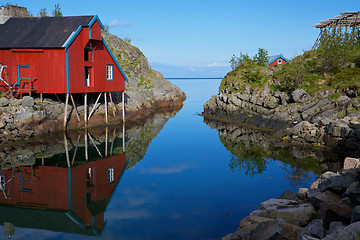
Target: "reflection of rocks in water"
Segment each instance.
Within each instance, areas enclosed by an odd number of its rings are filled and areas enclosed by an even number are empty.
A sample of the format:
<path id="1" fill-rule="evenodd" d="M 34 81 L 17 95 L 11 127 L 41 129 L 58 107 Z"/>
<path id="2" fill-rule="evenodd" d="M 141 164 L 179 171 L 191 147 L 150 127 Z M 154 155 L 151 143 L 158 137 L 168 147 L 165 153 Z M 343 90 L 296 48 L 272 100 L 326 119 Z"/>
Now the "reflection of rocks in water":
<path id="1" fill-rule="evenodd" d="M 66 152 L 64 141 L 64 133 L 39 136 L 30 141 L 15 143 L 5 146 L 0 146 L 0 169 L 8 169 L 24 165 L 32 165 L 39 161 L 55 161 L 53 156 L 62 155 L 63 160 Z M 142 160 L 153 138 L 156 137 L 169 119 L 175 116 L 176 112 L 154 114 L 142 123 L 137 126 L 132 126 L 125 130 L 125 148 L 127 161 L 129 161 L 128 168 L 132 168 L 138 161 Z M 122 138 L 123 126 L 112 125 L 108 127 L 100 127 L 88 129 L 87 145 L 91 147 L 95 145 L 104 145 L 107 139 L 108 148 L 115 154 L 119 154 L 123 153 L 123 142 Z M 74 130 L 66 133 L 67 147 L 71 159 L 76 148 L 85 148 L 85 130 Z M 94 156 L 99 154 L 94 150 Z"/>
<path id="2" fill-rule="evenodd" d="M 129 160 L 128 169 L 134 167 L 136 163 L 143 159 L 148 148 L 153 138 L 157 136 L 164 126 L 169 119 L 175 116 L 176 112 L 172 112 L 168 113 L 162 113 L 154 114 L 152 117 L 148 118 L 144 124 L 140 126 L 135 126 L 128 129 L 126 131 L 127 140 L 125 146 L 127 157 L 128 162 Z"/>
<path id="3" fill-rule="evenodd" d="M 232 154 L 229 165 L 232 171 L 243 171 L 248 175 L 254 176 L 256 174 L 260 174 L 264 172 L 269 162 L 275 160 L 281 161 L 283 163 L 281 166 L 287 173 L 286 177 L 291 184 L 295 186 L 312 177 L 311 172 L 317 174 L 327 170 L 337 171 L 341 166 L 338 160 L 339 156 L 334 153 L 322 148 L 312 148 L 308 146 L 299 147 L 286 145 L 277 140 L 274 133 L 257 128 L 251 128 L 247 126 L 238 124 L 214 121 L 205 118 L 204 122 L 213 129 L 217 129 L 221 141 L 229 152 L 230 151 Z"/>

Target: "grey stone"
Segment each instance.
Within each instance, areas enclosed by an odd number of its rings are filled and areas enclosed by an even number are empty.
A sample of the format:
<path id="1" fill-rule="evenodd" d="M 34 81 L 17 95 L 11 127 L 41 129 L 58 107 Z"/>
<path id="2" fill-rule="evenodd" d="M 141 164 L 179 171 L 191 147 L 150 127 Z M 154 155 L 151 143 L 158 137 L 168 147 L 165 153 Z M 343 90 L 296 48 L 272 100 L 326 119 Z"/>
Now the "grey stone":
<path id="1" fill-rule="evenodd" d="M 346 176 L 340 175 L 338 176 L 334 176 L 319 184 L 319 186 L 318 186 L 321 191 L 330 190 L 340 193 L 345 191 L 353 182 L 355 180 L 350 176 Z"/>
<path id="2" fill-rule="evenodd" d="M 298 236 L 300 233 L 302 229 L 301 227 L 291 224 L 286 223 L 282 220 L 281 219 L 277 219 L 271 221 L 259 223 L 257 227 L 254 230 L 251 235 L 251 239 L 262 240 L 284 240 L 282 239 L 291 240 L 297 240 Z"/>
<path id="3" fill-rule="evenodd" d="M 307 198 L 307 194 L 309 191 L 309 189 L 307 188 L 299 188 L 297 195 L 298 198 L 302 200 L 305 200 Z"/>
<path id="4" fill-rule="evenodd" d="M 354 129 L 360 129 L 360 122 L 358 121 L 350 121 L 349 124 L 350 127 Z"/>
<path id="5" fill-rule="evenodd" d="M 344 228 L 344 226 L 342 222 L 331 222 L 330 225 L 328 232 L 328 235 L 332 234 Z"/>
<path id="6" fill-rule="evenodd" d="M 308 98 L 309 94 L 303 89 L 298 89 L 293 92 L 292 93 L 292 97 L 295 102 L 304 102 L 304 100 Z"/>
<path id="7" fill-rule="evenodd" d="M 325 230 L 324 228 L 322 219 L 315 219 L 310 223 L 302 230 L 301 235 L 307 235 L 313 237 L 320 238 L 320 239 L 324 237 L 325 235 Z"/>
<path id="8" fill-rule="evenodd" d="M 298 240 L 319 240 L 319 238 L 312 237 L 307 235 L 304 235 L 300 234 L 298 238 Z"/>
<path id="9" fill-rule="evenodd" d="M 35 103 L 33 98 L 29 96 L 24 96 L 23 98 L 23 102 L 20 104 L 23 106 L 30 107 L 34 106 L 34 102 Z"/>
<path id="10" fill-rule="evenodd" d="M 10 101 L 6 98 L 2 97 L 1 99 L 0 97 L 0 107 L 5 107 L 9 105 Z"/>
<path id="11" fill-rule="evenodd" d="M 311 185 L 310 189 L 318 188 L 318 185 L 323 182 L 334 176 L 340 176 L 340 175 L 329 171 L 327 172 L 326 172 L 320 175 Z"/>
<path id="12" fill-rule="evenodd" d="M 352 214 L 351 223 L 357 222 L 360 221 L 360 205 L 358 205 L 354 207 Z"/>
<path id="13" fill-rule="evenodd" d="M 286 190 L 277 198 L 279 199 L 295 200 L 294 201 L 298 200 L 297 197 L 296 193 L 292 192 L 288 190 Z"/>
<path id="14" fill-rule="evenodd" d="M 354 240 L 358 239 L 360 231 L 360 222 L 355 222 L 357 223 L 353 223 L 344 228 L 339 230 L 332 234 L 326 236 L 323 240 Z"/>
<path id="15" fill-rule="evenodd" d="M 346 157 L 344 161 L 344 167 L 342 168 L 346 169 L 359 168 L 360 166 L 360 162 L 358 158 L 356 158 Z"/>
<path id="16" fill-rule="evenodd" d="M 359 205 L 360 205 L 360 188 L 354 188 L 356 189 L 352 189 L 349 191 L 345 192 L 346 196 L 350 197 L 349 198 L 354 204 Z"/>
<path id="17" fill-rule="evenodd" d="M 341 196 L 337 194 L 333 193 L 329 191 L 321 192 L 317 189 L 315 190 L 309 190 L 308 195 L 309 202 L 317 209 L 321 208 L 320 207 L 320 204 L 324 202 L 327 203 L 336 203 L 340 201 L 341 200 Z"/>
<path id="18" fill-rule="evenodd" d="M 304 203 L 298 203 L 295 201 L 283 199 L 270 199 L 266 201 L 261 203 L 259 207 L 260 212 L 259 216 L 277 219 L 277 218 L 281 218 L 286 222 L 300 226 L 304 226 L 308 224 L 312 220 L 316 217 L 316 212 L 314 208 L 311 204 L 306 202 Z"/>

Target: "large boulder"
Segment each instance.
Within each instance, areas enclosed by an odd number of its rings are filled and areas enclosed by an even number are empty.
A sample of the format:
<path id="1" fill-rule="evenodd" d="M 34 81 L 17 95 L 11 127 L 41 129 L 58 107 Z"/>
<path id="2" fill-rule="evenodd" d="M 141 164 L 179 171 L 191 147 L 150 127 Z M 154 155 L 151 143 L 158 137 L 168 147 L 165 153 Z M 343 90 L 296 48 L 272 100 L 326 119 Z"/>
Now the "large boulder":
<path id="1" fill-rule="evenodd" d="M 304 235 L 319 238 L 321 239 L 322 238 L 325 236 L 325 230 L 324 228 L 322 219 L 315 219 L 309 224 L 301 231 L 301 235 Z"/>
<path id="2" fill-rule="evenodd" d="M 251 235 L 251 240 L 285 240 L 283 239 L 290 240 L 297 240 L 300 233 L 302 229 L 301 227 L 291 224 L 287 223 L 281 219 L 273 219 L 275 220 L 259 223 L 258 225 Z"/>
<path id="3" fill-rule="evenodd" d="M 344 228 L 337 231 L 336 232 L 329 235 L 322 239 L 325 240 L 354 240 L 359 239 L 360 231 L 360 222 L 356 222 L 356 223 L 351 224 Z"/>
<path id="4" fill-rule="evenodd" d="M 306 202 L 300 203 L 292 200 L 280 199 L 270 199 L 261 203 L 259 207 L 259 210 L 256 214 L 259 216 L 277 219 L 283 219 L 286 223 L 294 224 L 300 226 L 305 226 L 315 218 L 317 214 L 314 208 L 311 204 Z"/>

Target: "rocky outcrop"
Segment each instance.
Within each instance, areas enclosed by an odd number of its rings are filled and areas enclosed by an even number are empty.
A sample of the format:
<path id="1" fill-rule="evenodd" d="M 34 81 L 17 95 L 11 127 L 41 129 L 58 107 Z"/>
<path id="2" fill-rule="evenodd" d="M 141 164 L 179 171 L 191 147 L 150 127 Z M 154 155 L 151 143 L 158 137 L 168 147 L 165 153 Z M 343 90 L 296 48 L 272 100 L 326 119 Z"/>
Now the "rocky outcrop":
<path id="1" fill-rule="evenodd" d="M 139 118 L 152 113 L 161 108 L 172 108 L 175 106 L 181 106 L 186 97 L 184 93 L 176 86 L 172 84 L 164 78 L 162 74 L 152 69 L 149 64 L 147 59 L 139 49 L 114 35 L 106 33 L 102 35 L 107 43 L 130 81 L 126 85 L 126 112 L 133 118 Z M 121 102 L 121 94 L 115 94 L 115 101 Z"/>
<path id="2" fill-rule="evenodd" d="M 360 136 L 359 132 L 360 124 L 360 98 L 352 98 L 345 95 L 332 100 L 336 95 L 334 91 L 322 91 L 312 96 L 303 89 L 298 89 L 288 94 L 280 91 L 273 91 L 266 85 L 259 89 L 253 89 L 249 87 L 242 89 L 238 88 L 235 83 L 231 85 L 225 88 L 217 95 L 213 96 L 208 102 L 204 104 L 204 110 L 203 114 L 208 117 L 214 117 L 239 122 L 245 122 L 260 127 L 278 130 L 282 130 L 283 136 L 291 136 L 288 140 L 292 143 L 308 143 L 314 145 L 322 145 L 333 146 L 339 143 L 341 147 L 344 147 L 351 151 L 355 152 L 350 155 L 360 154 L 358 146 L 360 141 Z"/>
<path id="3" fill-rule="evenodd" d="M 359 182 L 360 168 L 347 168 L 359 164 L 357 159 L 346 159 L 343 166 L 348 166 L 337 173 L 328 172 L 321 175 L 312 185 L 310 189 L 299 188 L 296 199 L 284 199 L 287 194 L 284 194 L 277 199 L 271 199 L 264 202 L 259 205 L 259 209 L 254 211 L 247 217 L 241 220 L 238 230 L 234 233 L 228 235 L 222 240 L 239 240 L 278 239 L 313 240 L 324 239 L 328 240 L 337 239 L 358 239 L 360 232 L 360 186 Z"/>

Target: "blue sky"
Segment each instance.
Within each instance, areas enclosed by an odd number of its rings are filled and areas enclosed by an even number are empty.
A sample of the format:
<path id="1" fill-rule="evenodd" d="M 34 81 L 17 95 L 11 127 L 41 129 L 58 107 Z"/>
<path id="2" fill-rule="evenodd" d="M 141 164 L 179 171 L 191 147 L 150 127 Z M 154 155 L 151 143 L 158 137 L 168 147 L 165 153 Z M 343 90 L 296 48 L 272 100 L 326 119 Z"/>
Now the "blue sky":
<path id="1" fill-rule="evenodd" d="M 249 0 L 118 0 L 104 0 L 100 1 L 90 0 L 83 1 L 79 0 L 31 0 L 15 1 L 7 0 L 0 3 L 10 3 L 26 7 L 35 15 L 41 8 L 46 7 L 50 16 L 55 4 L 59 3 L 64 16 L 81 15 L 98 15 L 102 22 L 110 25 L 110 32 L 122 38 L 127 37 L 132 40 L 132 44 L 138 47 L 148 59 L 153 69 L 160 71 L 166 77 L 223 77 L 231 69 L 228 62 L 233 54 L 246 53 L 252 56 L 257 52 L 258 48 L 265 48 L 272 55 L 282 54 L 289 59 L 311 48 L 320 30 L 311 27 L 322 20 L 339 15 L 342 11 L 360 11 L 360 0 L 304 0 L 300 1 L 288 0 L 259 1 Z"/>

